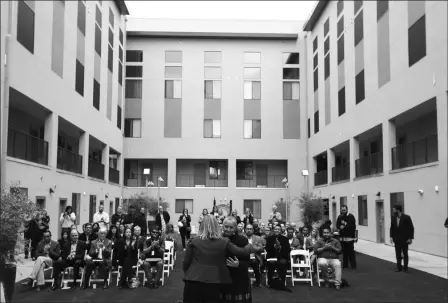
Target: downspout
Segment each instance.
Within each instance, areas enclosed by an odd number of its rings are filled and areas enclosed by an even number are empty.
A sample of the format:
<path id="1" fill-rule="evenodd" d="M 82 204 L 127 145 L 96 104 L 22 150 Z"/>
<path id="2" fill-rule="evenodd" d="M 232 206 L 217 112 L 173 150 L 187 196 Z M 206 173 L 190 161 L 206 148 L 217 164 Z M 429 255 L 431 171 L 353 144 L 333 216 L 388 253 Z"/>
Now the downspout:
<path id="1" fill-rule="evenodd" d="M 309 167 L 309 142 L 310 138 L 308 138 L 308 123 L 309 115 L 308 111 L 309 105 L 309 91 L 308 78 L 309 80 L 308 73 L 308 34 L 310 32 L 304 32 L 304 58 L 305 58 L 304 62 L 306 74 L 306 78 L 305 76 L 306 81 L 305 85 L 306 91 L 306 99 L 305 106 L 306 120 L 305 118 L 306 130 L 305 138 L 306 146 L 306 169 L 308 172 L 308 176 L 304 176 L 305 189 L 307 194 L 309 194 L 309 177 L 310 179 L 309 172 L 310 174 Z M 310 127 L 311 129 L 311 124 Z"/>

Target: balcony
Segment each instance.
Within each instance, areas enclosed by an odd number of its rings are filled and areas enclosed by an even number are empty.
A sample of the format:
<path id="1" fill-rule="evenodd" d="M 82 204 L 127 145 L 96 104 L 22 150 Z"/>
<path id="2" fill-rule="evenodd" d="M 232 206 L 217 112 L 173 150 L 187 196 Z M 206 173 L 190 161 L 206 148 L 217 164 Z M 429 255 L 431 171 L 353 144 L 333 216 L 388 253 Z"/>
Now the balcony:
<path id="1" fill-rule="evenodd" d="M 111 167 L 109 167 L 109 182 L 116 183 L 114 184 L 119 184 L 120 174 L 121 173 L 117 170 Z"/>
<path id="2" fill-rule="evenodd" d="M 399 169 L 420 165 L 437 161 L 438 159 L 438 138 L 436 134 L 435 134 L 416 141 L 405 144 L 392 148 L 392 170 Z"/>
<path id="3" fill-rule="evenodd" d="M 336 182 L 350 179 L 350 164 L 348 163 L 344 163 L 331 168 L 332 169 L 332 182 Z"/>
<path id="4" fill-rule="evenodd" d="M 94 178 L 102 180 L 104 180 L 104 172 L 105 166 L 102 164 L 93 160 L 89 159 L 88 174 L 88 176 Z"/>
<path id="5" fill-rule="evenodd" d="M 176 187 L 227 187 L 228 185 L 228 181 L 227 179 L 219 178 L 215 178 L 203 179 L 203 183 L 196 177 L 196 182 L 195 179 L 195 175 L 193 174 L 177 174 L 176 179 Z"/>
<path id="6" fill-rule="evenodd" d="M 125 186 L 130 187 L 146 187 L 146 180 L 153 182 L 154 185 L 149 185 L 152 187 L 157 187 L 158 185 L 157 181 L 159 176 L 165 181 L 159 181 L 159 186 L 162 187 L 167 187 L 167 183 L 168 175 L 166 174 L 148 175 L 131 173 L 129 174 L 131 175 L 125 176 L 124 180 Z"/>
<path id="7" fill-rule="evenodd" d="M 356 177 L 360 177 L 372 175 L 380 173 L 384 172 L 383 171 L 383 154 L 382 152 L 378 152 L 361 158 L 355 161 Z"/>
<path id="8" fill-rule="evenodd" d="M 60 169 L 67 171 L 74 172 L 72 173 L 82 174 L 82 156 L 72 152 L 68 150 L 61 147 L 58 147 L 57 162 L 57 168 Z"/>
<path id="9" fill-rule="evenodd" d="M 243 175 L 241 179 L 237 179 L 237 187 L 250 188 L 285 188 L 285 183 L 281 181 L 287 176 L 284 174 L 280 175 L 264 175 L 260 176 L 254 175 L 253 174 L 252 179 L 243 179 Z"/>
<path id="10" fill-rule="evenodd" d="M 176 187 L 227 187 L 228 183 L 227 160 L 223 160 L 217 159 L 213 160 L 207 159 L 176 159 Z"/>
<path id="11" fill-rule="evenodd" d="M 328 183 L 328 171 L 326 170 L 321 170 L 323 171 L 316 172 L 314 176 L 314 180 L 315 186 L 323 185 Z"/>
<path id="12" fill-rule="evenodd" d="M 48 143 L 44 140 L 19 131 L 14 129 L 10 127 L 8 130 L 8 139 L 7 156 L 8 156 L 28 161 L 44 165 L 48 165 Z"/>

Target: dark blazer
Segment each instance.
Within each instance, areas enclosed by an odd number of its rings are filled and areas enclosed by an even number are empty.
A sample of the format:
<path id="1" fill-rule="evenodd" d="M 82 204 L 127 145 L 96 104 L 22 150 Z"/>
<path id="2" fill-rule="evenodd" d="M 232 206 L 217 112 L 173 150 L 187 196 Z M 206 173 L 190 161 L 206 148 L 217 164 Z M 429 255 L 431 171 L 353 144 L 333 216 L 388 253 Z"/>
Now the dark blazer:
<path id="1" fill-rule="evenodd" d="M 160 230 L 162 227 L 161 214 L 159 213 L 157 213 L 156 218 L 156 223 Z M 163 217 L 166 224 L 168 224 L 170 221 L 170 216 L 168 212 L 164 211 L 163 212 Z"/>
<path id="2" fill-rule="evenodd" d="M 288 238 L 282 235 L 276 236 L 277 235 L 273 235 L 266 238 L 266 254 L 267 252 L 266 258 L 280 258 L 289 260 L 290 256 L 290 252 L 291 250 Z M 274 246 L 275 245 L 275 241 L 277 238 L 280 243 L 281 249 L 280 251 L 277 251 Z"/>
<path id="3" fill-rule="evenodd" d="M 138 244 L 136 243 L 132 246 L 126 247 L 126 243 L 124 238 L 120 238 L 116 244 L 115 242 L 115 246 L 117 251 L 119 264 L 122 265 L 124 264 L 124 260 L 125 258 L 129 258 L 133 260 L 133 264 L 137 264 L 138 254 Z"/>
<path id="4" fill-rule="evenodd" d="M 116 225 L 117 222 L 120 221 L 120 225 L 123 221 L 124 223 L 125 215 L 122 213 L 121 215 L 117 213 L 116 213 L 112 215 L 111 220 L 111 224 L 112 226 Z"/>
<path id="5" fill-rule="evenodd" d="M 191 225 L 190 226 L 191 222 L 191 217 L 190 215 L 184 216 L 186 215 L 182 214 L 179 218 L 178 222 L 182 222 L 185 216 L 186 221 L 187 224 L 186 225 L 184 224 L 183 228 L 190 227 Z"/>
<path id="6" fill-rule="evenodd" d="M 340 237 L 355 238 L 356 225 L 356 221 L 355 217 L 350 213 L 345 214 L 347 215 L 340 214 L 337 219 L 336 226 L 336 227 L 339 231 L 339 235 Z M 341 229 L 341 225 L 345 226 Z M 344 224 L 341 222 L 344 221 Z"/>
<path id="7" fill-rule="evenodd" d="M 242 221 L 246 227 L 247 224 L 253 224 L 254 218 L 252 214 L 248 215 L 250 216 L 243 215 L 242 220 Z"/>
<path id="8" fill-rule="evenodd" d="M 87 235 L 85 233 L 81 233 L 79 236 L 78 240 L 85 242 L 86 248 L 89 252 L 90 250 L 91 242 L 97 239 L 97 234 L 96 234 L 92 232 L 87 239 Z"/>
<path id="9" fill-rule="evenodd" d="M 397 226 L 397 216 L 393 216 L 391 221 L 390 234 L 390 238 L 392 238 L 394 242 L 401 241 L 408 241 L 406 240 L 414 239 L 414 227 L 411 219 L 409 215 L 402 214 L 400 221 L 399 226 Z"/>
<path id="10" fill-rule="evenodd" d="M 52 260 L 56 260 L 59 259 L 61 253 L 60 248 L 60 246 L 58 242 L 51 240 L 50 245 L 49 256 Z M 39 242 L 36 251 L 37 257 L 41 256 L 45 256 L 45 250 L 44 252 L 45 245 L 44 240 L 43 240 Z"/>
<path id="11" fill-rule="evenodd" d="M 104 245 L 102 253 L 103 260 L 107 260 L 110 259 L 112 248 L 112 241 L 106 238 L 105 238 L 103 243 Z M 97 249 L 98 239 L 95 239 L 97 240 L 92 241 L 89 252 L 90 257 L 91 257 L 94 259 L 98 258 L 98 253 L 96 249 Z"/>
<path id="12" fill-rule="evenodd" d="M 85 252 L 87 248 L 86 243 L 78 239 L 77 246 L 75 254 L 75 260 L 84 260 Z M 61 256 L 63 260 L 67 260 L 67 258 L 70 254 L 71 250 L 71 240 L 64 245 L 63 250 Z"/>

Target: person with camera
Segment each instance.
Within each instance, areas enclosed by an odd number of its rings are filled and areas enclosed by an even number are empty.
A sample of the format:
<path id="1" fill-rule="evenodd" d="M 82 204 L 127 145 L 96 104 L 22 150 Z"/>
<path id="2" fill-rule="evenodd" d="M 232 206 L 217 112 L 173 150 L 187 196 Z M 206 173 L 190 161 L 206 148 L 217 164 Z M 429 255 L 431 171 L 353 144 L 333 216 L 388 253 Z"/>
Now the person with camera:
<path id="1" fill-rule="evenodd" d="M 70 205 L 66 207 L 64 213 L 61 214 L 60 218 L 60 222 L 62 226 L 62 232 L 67 232 L 69 235 L 71 231 L 71 226 L 75 224 L 76 219 L 76 215 L 75 214 L 72 210 L 72 205 L 71 207 Z"/>

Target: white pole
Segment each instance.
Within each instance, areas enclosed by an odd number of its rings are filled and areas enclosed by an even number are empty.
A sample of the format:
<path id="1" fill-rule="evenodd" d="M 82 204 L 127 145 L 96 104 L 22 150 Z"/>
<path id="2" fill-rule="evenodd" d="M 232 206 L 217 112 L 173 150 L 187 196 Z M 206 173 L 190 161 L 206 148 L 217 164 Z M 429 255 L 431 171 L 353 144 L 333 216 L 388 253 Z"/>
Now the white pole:
<path id="1" fill-rule="evenodd" d="M 160 202 L 160 188 L 159 179 L 160 177 L 157 178 L 158 192 L 158 208 L 159 210 Z"/>

